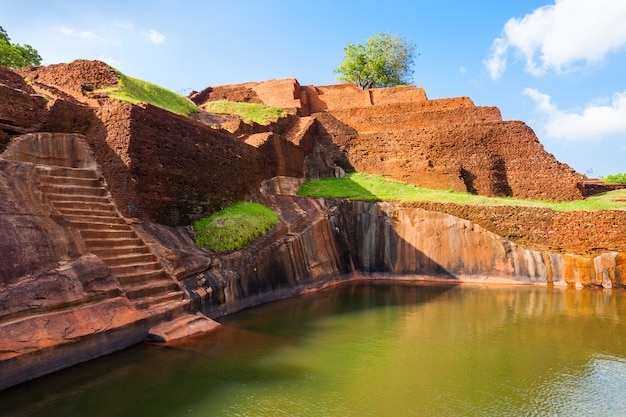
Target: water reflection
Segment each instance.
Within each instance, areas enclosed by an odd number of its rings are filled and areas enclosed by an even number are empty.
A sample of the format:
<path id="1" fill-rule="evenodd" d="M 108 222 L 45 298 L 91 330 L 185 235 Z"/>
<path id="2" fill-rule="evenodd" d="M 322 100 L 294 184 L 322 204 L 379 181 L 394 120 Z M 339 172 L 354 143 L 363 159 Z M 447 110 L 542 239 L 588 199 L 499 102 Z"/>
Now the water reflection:
<path id="1" fill-rule="evenodd" d="M 621 388 L 626 382 L 625 342 L 622 320 L 626 317 L 626 298 L 623 291 L 519 287 L 483 288 L 472 286 L 429 286 L 383 282 L 372 284 L 352 284 L 251 309 L 223 319 L 224 327 L 209 335 L 165 348 L 145 344 L 0 393 L 0 416 L 119 416 L 344 415 L 350 416 L 461 415 L 626 415 L 626 405 Z"/>

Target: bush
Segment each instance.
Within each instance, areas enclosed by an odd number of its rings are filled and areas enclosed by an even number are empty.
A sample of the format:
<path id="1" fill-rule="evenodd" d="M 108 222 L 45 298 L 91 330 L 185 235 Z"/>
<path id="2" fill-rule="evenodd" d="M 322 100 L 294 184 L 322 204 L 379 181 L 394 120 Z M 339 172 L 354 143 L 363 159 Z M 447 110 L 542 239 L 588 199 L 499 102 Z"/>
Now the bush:
<path id="1" fill-rule="evenodd" d="M 615 174 L 606 176 L 608 177 L 603 178 L 603 181 L 608 184 L 626 184 L 626 173 L 619 173 Z"/>
<path id="2" fill-rule="evenodd" d="M 194 223 L 194 234 L 196 241 L 196 246 L 211 251 L 223 253 L 239 250 L 265 234 L 269 230 L 280 223 L 278 216 L 270 209 L 260 204 L 244 201 L 237 203 L 211 215 L 210 217 L 199 220 Z"/>

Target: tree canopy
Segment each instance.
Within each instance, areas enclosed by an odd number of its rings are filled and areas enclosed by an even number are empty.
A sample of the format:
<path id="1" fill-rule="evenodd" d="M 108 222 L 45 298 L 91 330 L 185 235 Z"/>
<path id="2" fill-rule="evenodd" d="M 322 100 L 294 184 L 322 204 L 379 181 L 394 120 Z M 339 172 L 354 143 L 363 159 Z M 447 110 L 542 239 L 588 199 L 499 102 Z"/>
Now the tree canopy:
<path id="1" fill-rule="evenodd" d="M 0 26 L 0 66 L 11 68 L 20 68 L 32 65 L 39 65 L 42 59 L 38 52 L 28 44 L 21 45 L 17 44 L 11 44 L 10 39 L 6 31 Z"/>
<path id="2" fill-rule="evenodd" d="M 365 89 L 379 87 L 385 87 L 412 83 L 412 69 L 415 52 L 415 45 L 405 38 L 387 33 L 380 33 L 369 37 L 365 44 L 349 44 L 344 48 L 345 54 L 343 61 L 334 71 L 339 74 L 337 78 L 339 82 L 355 83 L 359 89 Z"/>

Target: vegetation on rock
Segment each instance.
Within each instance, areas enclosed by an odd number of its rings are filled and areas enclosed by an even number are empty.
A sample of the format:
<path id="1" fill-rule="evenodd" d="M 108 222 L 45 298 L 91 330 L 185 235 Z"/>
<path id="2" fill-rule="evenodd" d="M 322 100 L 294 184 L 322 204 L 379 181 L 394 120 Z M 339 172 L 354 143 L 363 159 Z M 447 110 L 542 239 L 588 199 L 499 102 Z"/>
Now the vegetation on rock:
<path id="1" fill-rule="evenodd" d="M 21 68 L 28 66 L 40 65 L 42 59 L 38 52 L 34 48 L 27 44 L 22 45 L 16 44 L 12 44 L 6 31 L 0 26 L 0 66 L 8 67 L 12 69 Z"/>
<path id="2" fill-rule="evenodd" d="M 618 190 L 589 197 L 583 200 L 564 202 L 536 201 L 497 197 L 488 197 L 462 192 L 429 189 L 415 186 L 381 176 L 362 173 L 353 173 L 341 178 L 329 178 L 317 180 L 305 180 L 297 195 L 314 197 L 331 198 L 346 198 L 365 201 L 432 202 L 452 203 L 466 205 L 502 206 L 501 205 L 550 208 L 559 211 L 582 210 L 626 210 L 626 190 Z"/>
<path id="3" fill-rule="evenodd" d="M 174 113 L 186 116 L 199 110 L 197 106 L 187 98 L 177 94 L 167 89 L 145 81 L 126 76 L 120 73 L 120 76 L 117 87 L 101 90 L 98 92 L 107 92 L 111 98 L 117 99 L 135 104 L 140 103 L 150 104 L 164 109 Z"/>
<path id="4" fill-rule="evenodd" d="M 603 178 L 603 181 L 608 184 L 626 184 L 626 173 L 616 173 L 618 174 L 607 175 L 609 176 Z"/>
<path id="5" fill-rule="evenodd" d="M 196 246 L 212 251 L 223 253 L 241 249 L 263 235 L 269 230 L 280 223 L 277 214 L 270 209 L 258 203 L 243 201 L 234 204 L 213 214 L 209 217 L 194 222 L 194 234 L 196 241 Z"/>
<path id="6" fill-rule="evenodd" d="M 237 102 L 225 100 L 209 101 L 203 105 L 202 108 L 211 113 L 220 114 L 235 115 L 245 120 L 261 124 L 266 124 L 286 115 L 287 113 L 285 109 L 264 105 L 266 104 L 255 103 Z"/>
<path id="7" fill-rule="evenodd" d="M 348 83 L 355 83 L 361 89 L 380 87 L 387 87 L 412 83 L 412 69 L 415 50 L 415 46 L 408 40 L 397 35 L 393 36 L 387 33 L 380 33 L 369 37 L 365 44 L 348 44 L 344 49 L 345 55 L 343 60 L 335 70 L 338 75 L 338 81 Z"/>

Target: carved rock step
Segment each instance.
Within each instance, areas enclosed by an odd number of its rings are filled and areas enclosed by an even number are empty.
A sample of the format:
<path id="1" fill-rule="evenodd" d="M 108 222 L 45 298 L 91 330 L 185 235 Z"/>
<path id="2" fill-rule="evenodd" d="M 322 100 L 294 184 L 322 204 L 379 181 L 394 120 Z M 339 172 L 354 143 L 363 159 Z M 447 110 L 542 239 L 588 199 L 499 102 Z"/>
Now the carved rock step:
<path id="1" fill-rule="evenodd" d="M 97 179 L 98 175 L 95 170 L 91 169 L 79 168 L 75 168 L 55 166 L 38 166 L 37 170 L 40 175 L 58 176 L 76 178 L 86 178 Z"/>
<path id="2" fill-rule="evenodd" d="M 76 222 L 78 223 L 83 222 L 99 223 L 110 224 L 126 224 L 123 219 L 118 216 L 114 216 L 113 214 L 103 215 L 98 216 L 94 215 L 86 215 L 74 214 L 62 213 L 65 218 L 73 224 Z"/>
<path id="3" fill-rule="evenodd" d="M 136 271 L 132 272 L 120 273 L 116 274 L 116 278 L 117 277 L 122 286 L 140 284 L 151 281 L 159 281 L 165 279 L 165 275 L 163 270 L 141 271 Z"/>
<path id="4" fill-rule="evenodd" d="M 143 245 L 121 245 L 119 246 L 96 246 L 90 247 L 90 251 L 96 255 L 104 259 L 111 258 L 117 258 L 125 256 L 141 255 L 152 254 L 147 246 Z M 112 265 L 111 263 L 107 263 L 107 265 Z"/>
<path id="5" fill-rule="evenodd" d="M 174 307 L 187 305 L 190 302 L 187 300 L 182 300 L 184 295 L 182 291 L 176 291 L 167 293 L 133 300 L 137 308 L 141 310 L 146 309 L 152 309 L 163 306 L 169 309 L 176 308 Z M 180 302 L 180 304 L 176 304 L 171 306 L 167 305 L 174 302 Z"/>
<path id="6" fill-rule="evenodd" d="M 82 196 L 108 196 L 108 192 L 107 188 L 101 186 L 99 187 L 78 186 L 74 185 L 54 184 L 40 184 L 40 189 L 45 192 L 43 193 L 50 194 L 77 195 Z"/>
<path id="7" fill-rule="evenodd" d="M 154 261 L 148 262 L 142 262 L 130 264 L 125 264 L 109 265 L 109 269 L 117 276 L 123 276 L 129 274 L 134 274 L 138 272 L 163 271 L 159 262 Z"/>
<path id="8" fill-rule="evenodd" d="M 141 298 L 152 297 L 158 294 L 166 294 L 178 293 L 182 296 L 182 292 L 174 281 L 163 280 L 161 281 L 154 281 L 147 283 L 138 283 L 134 285 L 125 285 L 124 289 L 127 296 L 130 300 L 134 301 Z"/>
<path id="9" fill-rule="evenodd" d="M 221 324 L 199 313 L 195 314 L 186 314 L 168 322 L 162 323 L 149 330 L 147 340 L 152 342 L 165 343 L 192 336 L 204 334 L 213 330 L 221 326 Z"/>
<path id="10" fill-rule="evenodd" d="M 103 178 L 95 170 L 77 169 L 62 167 L 46 167 L 40 166 L 38 187 L 53 205 L 73 226 L 77 228 L 90 251 L 100 257 L 118 279 L 128 299 L 132 300 L 138 309 L 147 309 L 152 314 L 165 314 L 169 316 L 175 311 L 182 313 L 189 300 L 184 300 L 184 294 L 177 283 L 167 275 L 156 257 L 119 214 L 112 200 Z"/>
<path id="11" fill-rule="evenodd" d="M 107 196 L 90 196 L 78 195 L 62 194 L 46 193 L 48 200 L 54 203 L 57 202 L 78 202 L 86 204 L 97 203 L 104 203 L 111 204 L 110 198 Z"/>
<path id="12" fill-rule="evenodd" d="M 105 216 L 103 217 L 110 216 L 119 217 L 113 207 L 109 209 L 103 208 L 105 209 L 92 209 L 88 207 L 86 208 L 67 208 L 57 209 L 63 214 L 73 215 L 92 216 Z"/>
<path id="13" fill-rule="evenodd" d="M 122 251 L 116 254 L 110 255 L 98 255 L 109 267 L 113 267 L 118 265 L 122 265 L 135 264 L 145 262 L 157 262 L 156 256 L 145 247 L 145 252 L 135 253 L 131 253 L 129 254 Z M 140 249 L 143 247 L 138 247 L 135 249 Z"/>
<path id="14" fill-rule="evenodd" d="M 55 176 L 44 175 L 39 177 L 39 180 L 42 185 L 61 185 L 68 186 L 91 187 L 98 187 L 102 186 L 102 181 L 97 178 L 86 178 L 76 177 L 78 178 Z"/>
<path id="15" fill-rule="evenodd" d="M 57 210 L 70 209 L 80 209 L 84 210 L 87 205 L 91 209 L 102 211 L 115 212 L 115 207 L 112 203 L 108 202 L 87 202 L 79 200 L 73 201 L 67 201 L 57 200 L 51 202 Z"/>
<path id="16" fill-rule="evenodd" d="M 77 228 L 83 230 L 132 230 L 128 224 L 124 223 L 115 223 L 105 222 L 89 221 L 81 217 L 80 216 L 80 220 L 71 221 L 72 225 Z"/>
<path id="17" fill-rule="evenodd" d="M 105 240 L 113 239 L 132 238 L 136 238 L 137 236 L 133 230 L 129 228 L 130 229 L 124 230 L 105 229 L 99 230 L 89 229 L 87 230 L 83 229 L 79 231 L 83 239 L 107 239 Z"/>
<path id="18" fill-rule="evenodd" d="M 115 248 L 125 246 L 144 246 L 143 241 L 139 238 L 117 238 L 115 239 L 83 239 L 88 248 L 93 252 L 92 248 L 93 249 L 102 248 Z"/>

